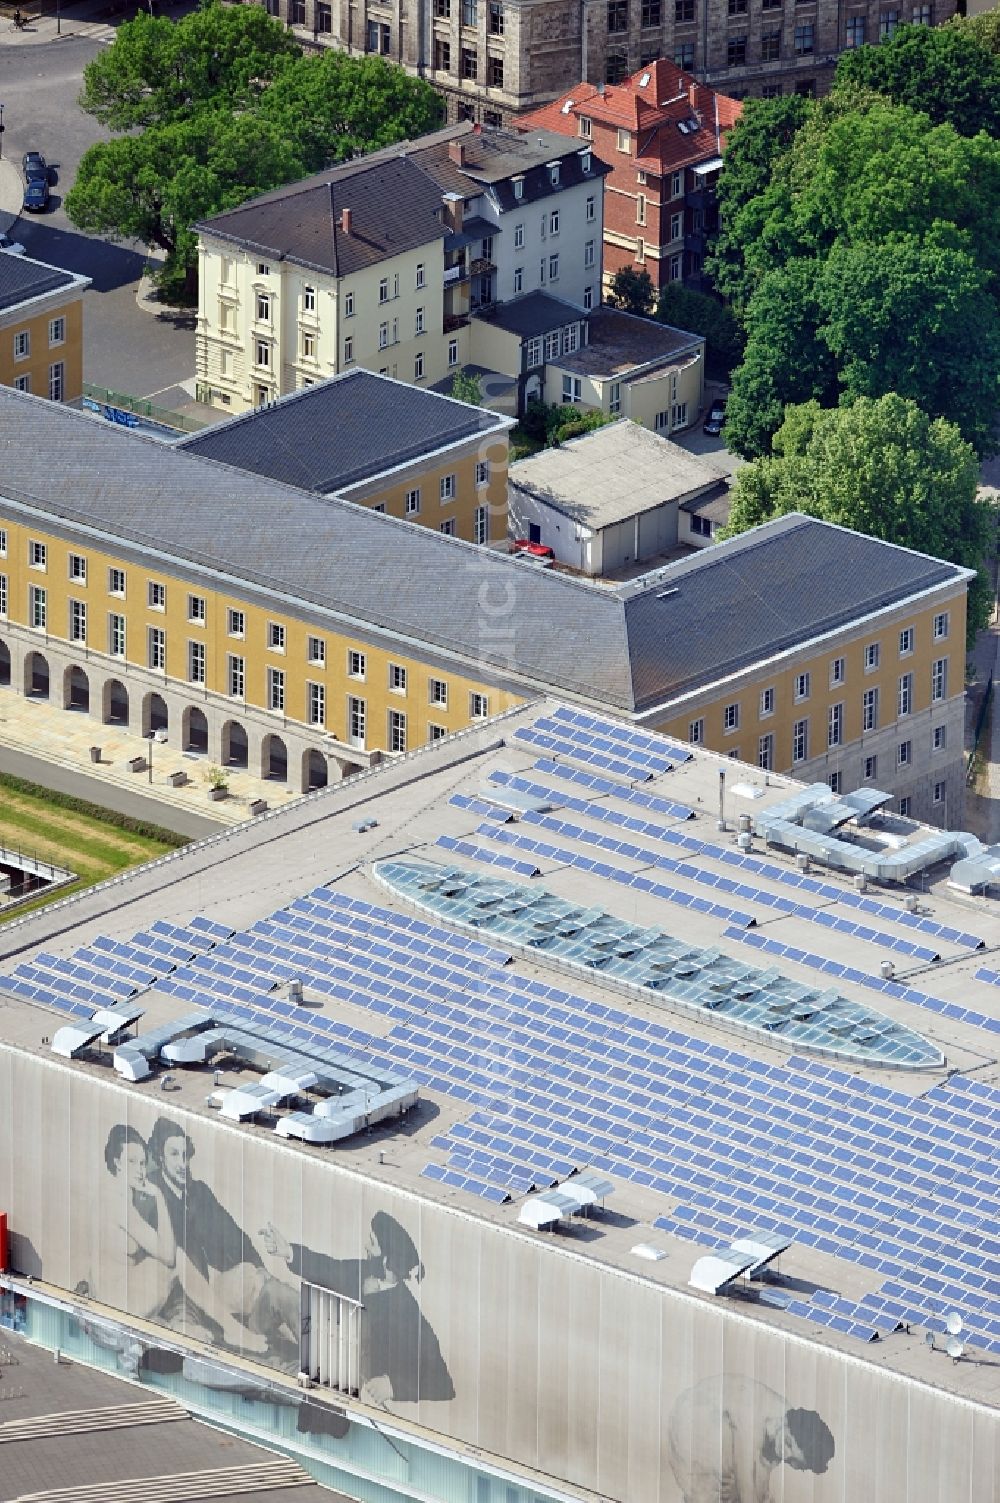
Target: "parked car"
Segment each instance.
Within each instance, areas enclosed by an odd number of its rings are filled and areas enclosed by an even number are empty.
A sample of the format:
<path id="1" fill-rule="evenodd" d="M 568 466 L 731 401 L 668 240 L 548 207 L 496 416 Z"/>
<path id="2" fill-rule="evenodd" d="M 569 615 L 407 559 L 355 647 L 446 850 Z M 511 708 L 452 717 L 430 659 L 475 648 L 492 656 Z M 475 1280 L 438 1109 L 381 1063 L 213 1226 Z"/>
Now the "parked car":
<path id="1" fill-rule="evenodd" d="M 726 409 L 726 400 L 717 400 L 712 403 L 703 425 L 703 431 L 706 435 L 719 436 L 725 423 Z"/>
<path id="2" fill-rule="evenodd" d="M 24 245 L 18 242 L 12 241 L 6 233 L 0 231 L 0 251 L 5 251 L 13 255 L 22 255 L 26 252 Z"/>
<path id="3" fill-rule="evenodd" d="M 42 212 L 47 208 L 49 201 L 49 187 L 47 179 L 35 178 L 28 181 L 26 185 L 23 202 L 24 209 L 30 212 Z"/>
<path id="4" fill-rule="evenodd" d="M 48 184 L 49 180 L 49 170 L 44 156 L 36 151 L 27 151 L 22 158 L 22 168 L 26 184 L 37 180 L 41 180 Z"/>
<path id="5" fill-rule="evenodd" d="M 554 550 L 549 546 L 523 538 L 514 540 L 512 547 L 513 552 L 522 554 L 541 559 L 555 559 Z"/>

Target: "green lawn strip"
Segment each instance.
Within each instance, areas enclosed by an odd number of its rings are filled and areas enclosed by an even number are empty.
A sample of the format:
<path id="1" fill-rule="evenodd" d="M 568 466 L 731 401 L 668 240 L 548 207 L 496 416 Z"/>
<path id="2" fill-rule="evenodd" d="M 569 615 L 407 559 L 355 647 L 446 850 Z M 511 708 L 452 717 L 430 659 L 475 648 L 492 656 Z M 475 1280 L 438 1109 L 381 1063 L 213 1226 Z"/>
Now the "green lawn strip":
<path id="1" fill-rule="evenodd" d="M 57 792 L 9 774 L 0 773 L 0 790 L 27 796 L 49 810 L 58 809 L 80 815 L 101 825 L 151 840 L 166 847 L 175 848 L 188 843 L 188 838 L 156 825 L 67 794 Z"/>
<path id="2" fill-rule="evenodd" d="M 136 839 L 130 847 L 125 848 L 102 840 L 99 833 L 82 824 L 76 828 L 54 831 L 45 813 L 31 814 L 20 812 L 13 819 L 0 814 L 0 839 L 25 847 L 57 865 L 73 865 L 72 858 L 87 858 L 112 870 L 139 863 L 153 855 L 161 853 L 164 847 L 151 841 Z"/>
<path id="3" fill-rule="evenodd" d="M 145 849 L 150 842 L 143 837 L 116 830 L 98 821 L 87 819 L 77 813 L 65 812 L 46 807 L 44 811 L 44 819 L 53 839 L 64 833 L 70 841 L 81 831 L 85 833 L 94 823 L 99 827 L 101 839 L 111 848 L 131 852 L 137 849 Z M 6 823 L 16 824 L 22 820 L 29 821 L 38 817 L 40 810 L 39 800 L 5 792 L 3 800 L 3 811 L 0 815 L 0 829 Z M 152 841 L 158 850 L 162 847 L 162 842 Z"/>

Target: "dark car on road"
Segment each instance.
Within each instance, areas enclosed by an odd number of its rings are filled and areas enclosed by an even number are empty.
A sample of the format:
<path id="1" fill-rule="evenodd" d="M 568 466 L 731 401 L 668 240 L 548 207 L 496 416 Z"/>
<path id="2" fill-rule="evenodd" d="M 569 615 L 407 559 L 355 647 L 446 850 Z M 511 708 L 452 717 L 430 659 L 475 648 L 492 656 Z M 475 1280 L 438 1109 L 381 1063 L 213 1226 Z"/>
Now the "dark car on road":
<path id="1" fill-rule="evenodd" d="M 717 400 L 712 403 L 703 425 L 703 431 L 706 435 L 719 436 L 725 423 L 726 409 L 726 400 Z"/>
<path id="2" fill-rule="evenodd" d="M 27 151 L 22 158 L 22 169 L 26 184 L 42 179 L 47 185 L 49 181 L 49 170 L 44 156 L 36 151 Z"/>
<path id="3" fill-rule="evenodd" d="M 42 178 L 36 178 L 28 181 L 25 190 L 23 204 L 25 210 L 31 212 L 42 212 L 47 208 L 49 200 L 49 188 L 47 180 Z"/>

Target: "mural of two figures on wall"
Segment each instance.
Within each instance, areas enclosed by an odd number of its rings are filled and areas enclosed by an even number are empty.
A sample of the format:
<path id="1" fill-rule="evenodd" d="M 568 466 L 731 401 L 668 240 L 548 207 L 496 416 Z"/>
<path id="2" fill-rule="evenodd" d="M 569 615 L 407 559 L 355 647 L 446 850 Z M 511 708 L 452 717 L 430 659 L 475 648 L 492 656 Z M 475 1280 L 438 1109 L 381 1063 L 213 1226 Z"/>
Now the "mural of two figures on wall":
<path id="1" fill-rule="evenodd" d="M 195 1146 L 181 1125 L 163 1116 L 155 1121 L 147 1142 L 133 1126 L 117 1122 L 109 1132 L 104 1152 L 111 1219 L 125 1237 L 129 1312 L 216 1347 L 260 1358 L 267 1366 L 298 1372 L 308 1333 L 301 1283 L 328 1290 L 361 1305 L 359 1370 L 361 1399 L 391 1405 L 452 1399 L 456 1391 L 437 1337 L 422 1311 L 418 1294 L 425 1272 L 412 1237 L 394 1216 L 380 1209 L 371 1217 L 367 1246 L 362 1257 L 340 1259 L 292 1242 L 270 1221 L 251 1237 L 194 1170 Z M 830 1428 L 815 1410 L 789 1406 L 781 1394 L 755 1379 L 720 1373 L 683 1390 L 671 1406 L 666 1434 L 670 1467 L 683 1503 L 770 1503 L 795 1496 L 793 1473 L 825 1474 L 837 1448 Z M 88 1281 L 85 1290 L 100 1301 L 101 1289 Z"/>
<path id="2" fill-rule="evenodd" d="M 455 1391 L 436 1336 L 423 1315 L 415 1290 L 425 1273 L 412 1238 L 396 1219 L 382 1210 L 372 1216 L 367 1248 L 361 1258 L 338 1259 L 291 1242 L 270 1222 L 251 1238 L 194 1169 L 195 1147 L 182 1125 L 159 1117 L 146 1141 L 134 1126 L 117 1122 L 110 1130 L 103 1155 L 126 1248 L 129 1312 L 184 1333 L 187 1337 L 263 1360 L 269 1366 L 293 1373 L 300 1369 L 305 1328 L 300 1281 L 318 1285 L 361 1304 L 360 1376 L 363 1396 L 376 1403 L 451 1399 Z M 101 1288 L 88 1279 L 87 1292 L 101 1300 Z"/>

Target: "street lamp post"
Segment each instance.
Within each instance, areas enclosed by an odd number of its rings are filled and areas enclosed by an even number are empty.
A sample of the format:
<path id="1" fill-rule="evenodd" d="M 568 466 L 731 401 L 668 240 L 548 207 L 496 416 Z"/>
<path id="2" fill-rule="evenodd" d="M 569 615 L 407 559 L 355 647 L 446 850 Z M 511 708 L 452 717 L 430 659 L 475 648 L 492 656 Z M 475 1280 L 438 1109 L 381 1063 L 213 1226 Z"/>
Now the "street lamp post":
<path id="1" fill-rule="evenodd" d="M 5 128 L 3 122 L 4 103 L 0 102 L 0 160 L 2 157 L 3 133 Z"/>
<path id="2" fill-rule="evenodd" d="M 151 729 L 148 734 L 149 746 L 149 756 L 147 761 L 148 773 L 148 783 L 152 785 L 153 779 L 153 750 L 155 738 L 155 732 Z"/>

